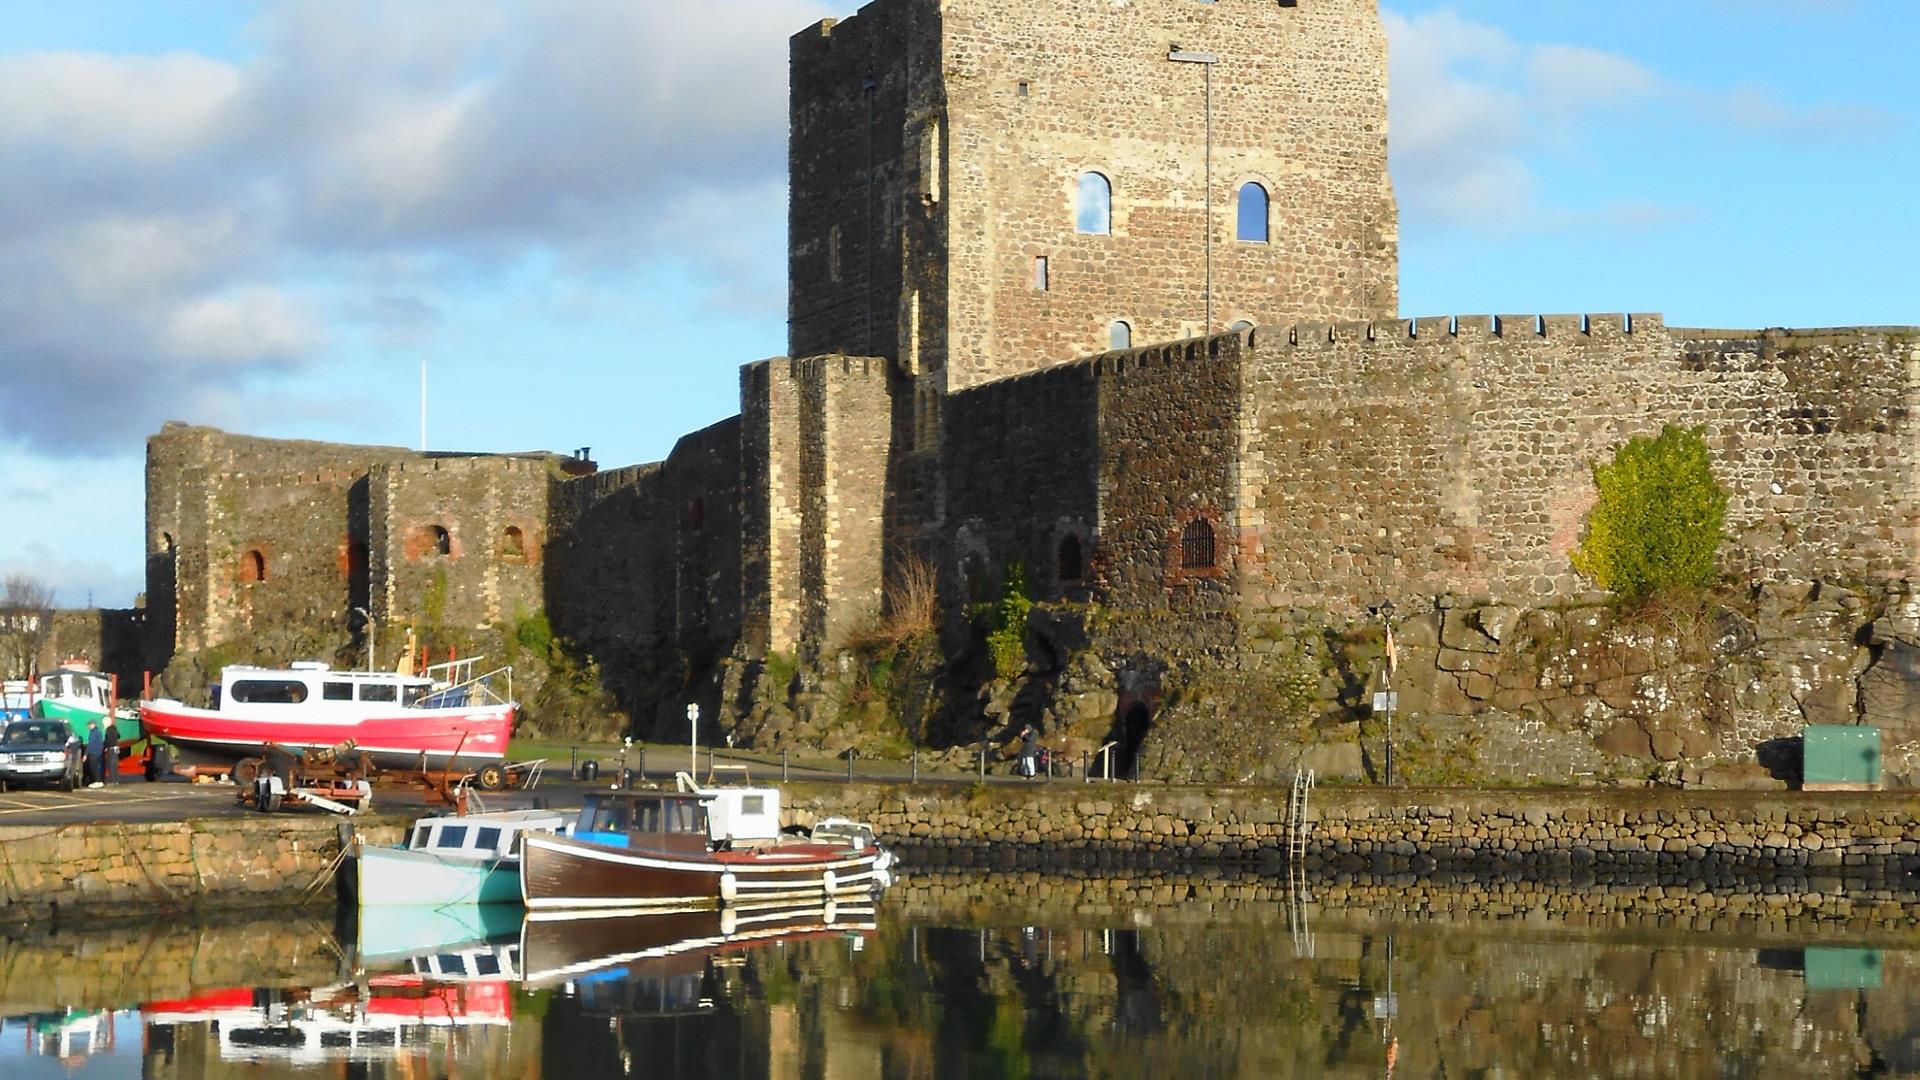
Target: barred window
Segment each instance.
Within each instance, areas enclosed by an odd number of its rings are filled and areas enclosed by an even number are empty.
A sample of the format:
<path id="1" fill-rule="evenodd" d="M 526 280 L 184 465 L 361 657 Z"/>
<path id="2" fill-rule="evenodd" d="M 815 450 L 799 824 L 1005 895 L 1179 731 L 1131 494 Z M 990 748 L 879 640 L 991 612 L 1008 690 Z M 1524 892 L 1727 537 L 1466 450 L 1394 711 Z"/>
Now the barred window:
<path id="1" fill-rule="evenodd" d="M 1217 566 L 1216 539 L 1213 525 L 1204 518 L 1196 518 L 1188 523 L 1183 531 L 1181 541 L 1182 563 L 1183 569 L 1208 569 Z"/>

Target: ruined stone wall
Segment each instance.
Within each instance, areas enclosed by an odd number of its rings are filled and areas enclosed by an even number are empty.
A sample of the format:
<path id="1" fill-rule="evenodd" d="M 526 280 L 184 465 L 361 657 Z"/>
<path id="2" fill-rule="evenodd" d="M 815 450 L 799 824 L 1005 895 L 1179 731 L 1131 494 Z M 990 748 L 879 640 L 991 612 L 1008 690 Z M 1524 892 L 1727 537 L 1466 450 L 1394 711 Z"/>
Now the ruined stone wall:
<path id="1" fill-rule="evenodd" d="M 1248 608 L 1318 605 L 1350 613 L 1385 594 L 1419 597 L 1456 593 L 1538 603 L 1585 589 L 1569 561 L 1595 496 L 1590 470 L 1632 435 L 1656 435 L 1663 425 L 1704 426 L 1716 473 L 1730 491 L 1729 529 L 1740 538 L 1727 570 L 1768 580 L 1896 580 L 1912 573 L 1912 477 L 1906 446 L 1915 336 L 1909 332 L 1843 331 L 1676 342 L 1657 316 L 1475 317 L 1258 330 L 1248 377 L 1250 409 L 1259 418 L 1246 463 L 1257 492 L 1258 554 L 1243 585 Z"/>
<path id="2" fill-rule="evenodd" d="M 544 565 L 546 610 L 554 631 L 610 663 L 630 662 L 642 649 L 658 648 L 665 637 L 660 615 L 668 610 L 663 593 L 666 541 L 660 491 L 662 464 L 655 463 L 599 472 L 583 478 L 554 479 L 552 535 Z"/>
<path id="3" fill-rule="evenodd" d="M 146 656 L 147 614 L 146 609 L 90 609 L 60 609 L 55 611 L 51 631 L 41 649 L 36 666 L 39 671 L 47 671 L 71 659 L 83 660 L 99 671 L 118 676 L 121 697 L 133 697 L 141 688 Z"/>
<path id="4" fill-rule="evenodd" d="M 423 627 L 482 627 L 536 613 L 544 606 L 541 562 L 547 538 L 547 502 L 552 465 L 546 457 L 464 457 L 432 456 L 375 467 L 370 476 L 370 519 L 378 522 L 377 553 L 372 578 L 375 614 L 384 625 L 414 622 Z"/>

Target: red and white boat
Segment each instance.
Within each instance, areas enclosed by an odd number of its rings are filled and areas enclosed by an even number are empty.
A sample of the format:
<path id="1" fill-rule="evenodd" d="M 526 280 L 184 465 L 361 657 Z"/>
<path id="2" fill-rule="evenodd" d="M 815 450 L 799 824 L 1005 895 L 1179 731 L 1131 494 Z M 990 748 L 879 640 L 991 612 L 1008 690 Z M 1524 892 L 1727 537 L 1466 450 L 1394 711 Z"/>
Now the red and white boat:
<path id="1" fill-rule="evenodd" d="M 296 663 L 285 669 L 235 665 L 223 669 L 212 708 L 197 708 L 167 699 L 143 702 L 140 711 L 144 733 L 170 742 L 182 764 L 234 764 L 261 756 L 269 744 L 294 752 L 348 746 L 369 756 L 380 769 L 468 770 L 503 759 L 517 706 L 492 688 L 503 674 L 510 687 L 510 668 L 474 677 L 471 659 L 412 674 L 332 670 L 324 663 Z"/>

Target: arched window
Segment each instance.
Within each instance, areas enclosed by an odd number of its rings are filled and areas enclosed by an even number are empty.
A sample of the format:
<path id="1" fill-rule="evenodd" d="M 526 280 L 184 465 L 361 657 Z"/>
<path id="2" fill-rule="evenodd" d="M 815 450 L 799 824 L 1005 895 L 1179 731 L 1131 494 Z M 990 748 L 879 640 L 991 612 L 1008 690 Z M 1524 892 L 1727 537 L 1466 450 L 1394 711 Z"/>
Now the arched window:
<path id="1" fill-rule="evenodd" d="M 1125 320 L 1116 320 L 1109 326 L 1109 350 L 1121 350 L 1130 348 L 1132 344 L 1132 327 Z"/>
<path id="2" fill-rule="evenodd" d="M 1084 575 L 1084 555 L 1081 543 L 1077 536 L 1070 534 L 1061 539 L 1057 555 L 1057 578 L 1061 583 L 1080 582 Z"/>
<path id="3" fill-rule="evenodd" d="M 1107 177 L 1097 172 L 1090 172 L 1080 175 L 1076 220 L 1077 232 L 1084 234 L 1106 235 L 1111 233 L 1112 199 L 1111 184 Z"/>
<path id="4" fill-rule="evenodd" d="M 1269 196 L 1267 190 L 1258 182 L 1247 182 L 1239 190 L 1237 238 L 1241 241 L 1263 244 L 1269 242 Z"/>
<path id="5" fill-rule="evenodd" d="M 245 584 L 255 584 L 267 581 L 267 566 L 263 552 L 257 549 L 251 549 L 242 554 L 239 570 L 240 581 Z"/>
<path id="6" fill-rule="evenodd" d="M 429 532 L 431 540 L 430 551 L 433 555 L 448 556 L 451 552 L 451 545 L 450 532 L 443 526 L 435 525 L 430 527 Z"/>
<path id="7" fill-rule="evenodd" d="M 990 597 L 986 563 L 979 554 L 968 554 L 963 560 L 961 569 L 965 592 L 970 602 L 975 604 L 987 602 Z"/>
<path id="8" fill-rule="evenodd" d="M 1196 518 L 1188 523 L 1183 530 L 1181 541 L 1182 568 L 1187 569 L 1209 569 L 1217 566 L 1216 541 L 1213 524 L 1204 518 Z"/>
<path id="9" fill-rule="evenodd" d="M 519 527 L 510 525 L 504 530 L 501 546 L 501 554 L 508 557 L 524 557 L 525 553 L 524 534 Z"/>

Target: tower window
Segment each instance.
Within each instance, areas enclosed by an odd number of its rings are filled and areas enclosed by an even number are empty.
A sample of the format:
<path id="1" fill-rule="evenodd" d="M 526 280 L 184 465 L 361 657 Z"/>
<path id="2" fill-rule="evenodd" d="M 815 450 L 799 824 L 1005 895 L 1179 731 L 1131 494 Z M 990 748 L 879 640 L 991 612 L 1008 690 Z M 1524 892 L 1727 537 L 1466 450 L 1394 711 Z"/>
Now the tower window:
<path id="1" fill-rule="evenodd" d="M 242 555 L 239 568 L 239 580 L 245 584 L 256 584 L 267 581 L 267 566 L 263 552 L 257 549 L 250 549 Z"/>
<path id="2" fill-rule="evenodd" d="M 451 544 L 450 533 L 444 526 L 434 525 L 429 528 L 430 546 L 430 553 L 439 556 L 448 556 L 451 552 Z"/>
<path id="3" fill-rule="evenodd" d="M 518 526 L 508 526 L 504 531 L 501 547 L 502 555 L 508 557 L 525 557 L 525 551 L 524 534 Z"/>
<path id="4" fill-rule="evenodd" d="M 1049 258 L 1043 255 L 1035 257 L 1033 264 L 1032 288 L 1038 291 L 1047 291 L 1050 287 L 1050 277 Z"/>
<path id="5" fill-rule="evenodd" d="M 1077 232 L 1084 234 L 1106 235 L 1111 233 L 1111 211 L 1112 189 L 1108 178 L 1097 172 L 1087 172 L 1080 177 L 1079 184 L 1076 223 Z"/>
<path id="6" fill-rule="evenodd" d="M 830 281 L 838 284 L 842 278 L 842 256 L 841 252 L 842 240 L 841 226 L 836 224 L 830 228 L 828 240 L 828 268 Z"/>
<path id="7" fill-rule="evenodd" d="M 1267 190 L 1258 182 L 1248 182 L 1239 189 L 1237 238 L 1244 242 L 1265 244 L 1269 242 L 1270 236 L 1269 210 L 1270 200 Z"/>
<path id="8" fill-rule="evenodd" d="M 1132 344 L 1132 327 L 1125 320 L 1116 320 L 1109 326 L 1109 350 L 1121 350 L 1130 348 Z"/>
<path id="9" fill-rule="evenodd" d="M 1250 321 L 1245 319 L 1235 320 L 1230 326 L 1229 329 L 1234 332 L 1242 332 L 1253 328 L 1254 324 Z"/>
<path id="10" fill-rule="evenodd" d="M 690 529 L 696 531 L 700 530 L 704 527 L 705 511 L 703 498 L 696 497 L 688 504 L 687 515 L 687 523 Z"/>
<path id="11" fill-rule="evenodd" d="M 1081 581 L 1085 573 L 1083 548 L 1077 536 L 1069 534 L 1061 539 L 1057 555 L 1057 578 L 1061 583 L 1077 582 Z"/>
<path id="12" fill-rule="evenodd" d="M 1203 518 L 1196 518 L 1188 523 L 1183 530 L 1181 541 L 1182 568 L 1190 570 L 1214 568 L 1217 564 L 1216 539 L 1212 523 Z"/>

